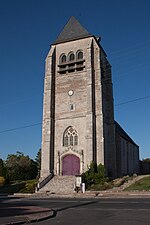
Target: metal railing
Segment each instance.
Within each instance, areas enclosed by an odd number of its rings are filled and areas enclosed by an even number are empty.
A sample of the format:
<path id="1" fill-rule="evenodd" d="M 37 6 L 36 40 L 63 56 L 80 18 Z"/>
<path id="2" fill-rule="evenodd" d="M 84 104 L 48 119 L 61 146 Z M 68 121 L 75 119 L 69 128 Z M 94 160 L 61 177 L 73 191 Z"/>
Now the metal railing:
<path id="1" fill-rule="evenodd" d="M 47 184 L 54 176 L 54 172 L 52 171 L 46 178 L 37 184 L 37 192 L 39 190 Z"/>

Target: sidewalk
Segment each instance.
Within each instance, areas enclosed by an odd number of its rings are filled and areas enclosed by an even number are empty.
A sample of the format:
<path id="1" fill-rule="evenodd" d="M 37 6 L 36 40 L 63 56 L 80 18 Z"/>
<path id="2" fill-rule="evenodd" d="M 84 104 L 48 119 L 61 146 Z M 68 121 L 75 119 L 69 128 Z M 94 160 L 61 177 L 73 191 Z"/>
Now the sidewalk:
<path id="1" fill-rule="evenodd" d="M 0 225 L 16 225 L 28 223 L 41 221 L 44 220 L 51 218 L 55 215 L 55 213 L 54 211 L 49 209 L 50 208 L 43 208 L 39 207 L 27 206 L 19 207 L 19 210 L 17 207 L 13 207 L 13 206 L 11 207 L 4 207 L 0 208 L 0 215 L 1 213 L 2 217 L 0 217 Z"/>
<path id="2" fill-rule="evenodd" d="M 112 191 L 108 190 L 110 191 L 87 191 L 84 193 L 79 192 L 79 193 L 66 194 L 60 193 L 61 194 L 41 193 L 37 193 L 32 196 L 32 197 L 39 198 L 37 197 L 41 198 L 45 197 L 50 198 L 150 198 L 150 191 L 127 191 Z"/>

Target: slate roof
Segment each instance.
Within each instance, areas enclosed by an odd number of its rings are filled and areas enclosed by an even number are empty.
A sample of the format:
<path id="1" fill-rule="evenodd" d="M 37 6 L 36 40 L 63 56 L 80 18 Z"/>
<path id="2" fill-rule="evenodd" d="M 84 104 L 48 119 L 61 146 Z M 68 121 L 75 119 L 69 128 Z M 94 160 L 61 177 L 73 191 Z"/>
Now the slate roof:
<path id="1" fill-rule="evenodd" d="M 76 18 L 72 16 L 69 20 L 68 22 L 63 29 L 54 43 L 55 44 L 61 43 L 74 40 L 87 37 L 94 36 L 90 34 L 79 22 Z"/>
<path id="2" fill-rule="evenodd" d="M 115 128 L 117 133 L 125 139 L 129 141 L 131 143 L 137 146 L 138 146 L 129 136 L 122 128 L 115 120 Z"/>

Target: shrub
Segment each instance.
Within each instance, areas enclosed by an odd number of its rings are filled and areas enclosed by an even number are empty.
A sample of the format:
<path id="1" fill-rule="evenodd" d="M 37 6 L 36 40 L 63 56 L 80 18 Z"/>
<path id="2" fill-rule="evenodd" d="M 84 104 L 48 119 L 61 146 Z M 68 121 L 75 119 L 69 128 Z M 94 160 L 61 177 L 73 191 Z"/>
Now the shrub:
<path id="1" fill-rule="evenodd" d="M 93 185 L 95 185 L 99 184 L 104 185 L 105 183 L 108 179 L 106 177 L 105 173 L 105 169 L 103 165 L 101 164 L 100 163 L 97 167 L 97 164 L 93 162 L 90 165 L 89 169 L 82 175 L 83 181 L 84 182 L 85 182 L 87 188 L 89 188 Z"/>
<path id="2" fill-rule="evenodd" d="M 34 193 L 35 191 L 36 186 L 37 184 L 37 180 L 30 180 L 26 181 L 25 187 L 18 192 L 22 193 Z"/>
<path id="3" fill-rule="evenodd" d="M 1 176 L 0 177 L 0 186 L 4 186 L 5 182 L 5 178 Z"/>

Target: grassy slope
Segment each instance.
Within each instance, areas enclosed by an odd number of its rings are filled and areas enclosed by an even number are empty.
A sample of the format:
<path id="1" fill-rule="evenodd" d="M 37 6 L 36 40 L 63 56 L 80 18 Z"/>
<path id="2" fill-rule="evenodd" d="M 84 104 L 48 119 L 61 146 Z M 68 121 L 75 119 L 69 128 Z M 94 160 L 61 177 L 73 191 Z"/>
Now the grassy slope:
<path id="1" fill-rule="evenodd" d="M 132 190 L 144 191 L 142 190 L 149 191 L 150 189 L 150 176 L 146 177 L 136 182 L 125 189 L 125 191 L 134 191 Z"/>
<path id="2" fill-rule="evenodd" d="M 34 193 L 36 184 L 37 182 L 37 180 L 27 180 L 29 181 L 25 181 L 17 182 L 13 184 L 9 184 L 5 185 L 2 187 L 0 187 L 0 193 L 12 194 L 15 193 Z"/>

